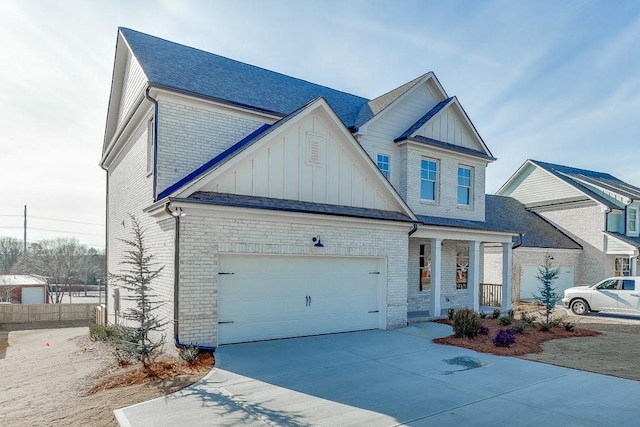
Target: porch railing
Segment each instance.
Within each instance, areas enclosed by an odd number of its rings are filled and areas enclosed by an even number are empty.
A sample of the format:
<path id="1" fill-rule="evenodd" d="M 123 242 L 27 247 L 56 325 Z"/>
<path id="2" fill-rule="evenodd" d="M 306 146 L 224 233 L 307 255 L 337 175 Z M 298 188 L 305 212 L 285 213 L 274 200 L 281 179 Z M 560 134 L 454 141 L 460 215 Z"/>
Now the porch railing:
<path id="1" fill-rule="evenodd" d="M 495 307 L 501 307 L 502 303 L 502 284 L 493 284 L 481 283 L 480 286 L 479 304 L 482 306 Z"/>

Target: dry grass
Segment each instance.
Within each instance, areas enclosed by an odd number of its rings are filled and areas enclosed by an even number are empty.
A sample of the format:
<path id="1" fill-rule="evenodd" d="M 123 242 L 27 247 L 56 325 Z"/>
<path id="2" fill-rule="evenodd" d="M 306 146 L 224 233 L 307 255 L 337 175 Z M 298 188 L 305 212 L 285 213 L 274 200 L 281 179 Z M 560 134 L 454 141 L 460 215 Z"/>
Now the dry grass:
<path id="1" fill-rule="evenodd" d="M 457 338 L 452 335 L 448 337 L 435 339 L 434 342 L 441 344 L 451 345 L 471 349 L 480 352 L 506 356 L 519 356 L 532 353 L 538 353 L 542 351 L 542 345 L 545 341 L 570 338 L 595 336 L 601 333 L 587 329 L 576 328 L 572 331 L 568 331 L 562 326 L 557 326 L 547 331 L 543 331 L 538 325 L 534 325 L 529 331 L 515 336 L 516 342 L 510 347 L 497 347 L 493 344 L 493 340 L 499 330 L 502 329 L 512 328 L 519 322 L 514 320 L 514 325 L 508 326 L 502 326 L 497 319 L 488 318 L 483 320 L 483 324 L 487 327 L 489 331 L 488 335 L 480 335 L 473 339 L 465 338 Z M 439 323 L 451 324 L 448 319 L 438 320 Z"/>

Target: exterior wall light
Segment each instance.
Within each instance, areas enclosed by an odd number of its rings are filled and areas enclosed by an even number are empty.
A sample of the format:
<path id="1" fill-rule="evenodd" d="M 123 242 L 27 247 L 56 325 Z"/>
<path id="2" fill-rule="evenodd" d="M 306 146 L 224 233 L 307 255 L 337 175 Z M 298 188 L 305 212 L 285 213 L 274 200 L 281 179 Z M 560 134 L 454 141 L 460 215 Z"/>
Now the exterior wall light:
<path id="1" fill-rule="evenodd" d="M 312 239 L 312 243 L 313 242 L 315 247 L 324 247 L 320 239 L 320 238 L 319 234 L 318 236 L 314 236 Z"/>

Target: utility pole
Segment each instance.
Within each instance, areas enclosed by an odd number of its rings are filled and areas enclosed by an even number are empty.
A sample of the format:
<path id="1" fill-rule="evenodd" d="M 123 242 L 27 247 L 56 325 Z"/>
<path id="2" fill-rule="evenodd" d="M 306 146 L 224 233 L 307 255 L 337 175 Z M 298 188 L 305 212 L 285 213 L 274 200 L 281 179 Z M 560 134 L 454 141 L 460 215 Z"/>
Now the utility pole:
<path id="1" fill-rule="evenodd" d="M 24 231 L 23 250 L 24 254 L 28 253 L 27 252 L 27 205 L 24 205 Z"/>

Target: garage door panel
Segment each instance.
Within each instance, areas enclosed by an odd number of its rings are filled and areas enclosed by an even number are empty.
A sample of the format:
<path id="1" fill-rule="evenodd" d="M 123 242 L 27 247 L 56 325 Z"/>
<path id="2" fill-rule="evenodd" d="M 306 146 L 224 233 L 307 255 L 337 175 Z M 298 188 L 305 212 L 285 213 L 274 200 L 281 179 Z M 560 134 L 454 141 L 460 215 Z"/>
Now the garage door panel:
<path id="1" fill-rule="evenodd" d="M 232 274 L 218 275 L 218 318 L 220 323 L 218 327 L 219 344 L 227 343 L 377 328 L 379 323 L 380 260 L 365 258 L 256 256 L 226 255 L 220 257 L 220 270 Z"/>
<path id="2" fill-rule="evenodd" d="M 539 295 L 542 282 L 536 277 L 539 273 L 539 266 L 535 265 L 522 265 L 522 274 L 520 284 L 521 293 L 520 298 L 522 300 L 533 300 L 535 295 Z M 564 290 L 574 285 L 574 267 L 571 265 L 561 265 L 561 266 L 554 267 L 559 269 L 559 275 L 554 281 L 552 285 L 556 289 L 555 293 L 562 294 Z"/>

